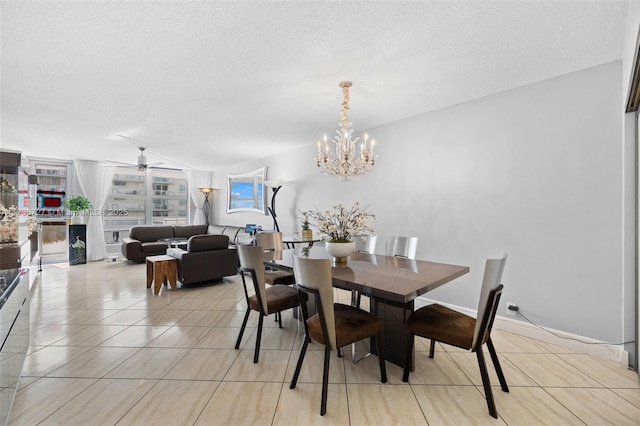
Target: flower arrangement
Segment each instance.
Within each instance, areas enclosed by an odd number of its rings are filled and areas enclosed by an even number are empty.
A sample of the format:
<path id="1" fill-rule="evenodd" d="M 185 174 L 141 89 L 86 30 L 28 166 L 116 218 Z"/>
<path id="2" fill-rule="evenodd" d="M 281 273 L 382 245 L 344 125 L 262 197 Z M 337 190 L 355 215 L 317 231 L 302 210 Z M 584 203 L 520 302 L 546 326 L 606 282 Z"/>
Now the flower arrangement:
<path id="1" fill-rule="evenodd" d="M 6 207 L 0 203 L 0 242 L 16 242 L 18 239 L 18 225 L 17 218 L 18 212 L 15 206 Z"/>
<path id="2" fill-rule="evenodd" d="M 336 243 L 342 243 L 351 242 L 353 237 L 360 234 L 368 232 L 374 234 L 373 230 L 369 224 L 369 220 L 375 221 L 375 215 L 368 211 L 368 206 L 361 206 L 359 202 L 355 202 L 353 206 L 349 209 L 340 204 L 333 206 L 333 212 L 328 210 L 324 212 L 317 211 L 311 211 L 307 212 L 309 217 L 316 223 L 312 224 L 322 233 L 329 237 L 329 242 Z"/>
<path id="3" fill-rule="evenodd" d="M 37 221 L 36 217 L 32 216 L 29 216 L 28 220 L 27 218 L 28 233 L 29 237 L 33 232 L 37 231 Z"/>
<path id="4" fill-rule="evenodd" d="M 4 178 L 0 178 L 0 192 L 11 193 L 16 193 L 17 191 L 15 186 L 10 182 Z"/>
<path id="5" fill-rule="evenodd" d="M 73 212 L 77 212 L 86 210 L 91 208 L 91 204 L 89 200 L 85 197 L 81 196 L 73 196 L 65 200 L 65 205 L 66 209 Z"/>

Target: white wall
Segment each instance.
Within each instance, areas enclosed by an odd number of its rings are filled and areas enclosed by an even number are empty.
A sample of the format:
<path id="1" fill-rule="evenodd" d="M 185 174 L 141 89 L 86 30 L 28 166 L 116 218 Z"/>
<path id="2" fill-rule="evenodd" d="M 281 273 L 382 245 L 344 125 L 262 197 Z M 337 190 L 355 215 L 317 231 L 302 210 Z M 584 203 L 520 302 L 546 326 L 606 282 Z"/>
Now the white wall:
<path id="1" fill-rule="evenodd" d="M 624 258 L 623 313 L 622 317 L 623 329 L 623 341 L 636 342 L 625 345 L 625 349 L 630 353 L 630 363 L 638 367 L 638 328 L 640 328 L 640 319 L 637 315 L 638 306 L 640 302 L 640 294 L 638 294 L 636 241 L 638 235 L 636 210 L 638 189 L 637 184 L 637 165 L 638 161 L 636 127 L 637 129 L 637 119 L 636 112 L 625 114 L 623 130 L 625 174 L 625 189 L 624 193 L 625 203 L 624 231 L 625 237 L 624 250 L 625 254 Z M 638 32 L 640 25 L 640 2 L 626 2 L 626 17 L 622 60 L 623 66 L 622 78 L 623 94 L 621 101 L 621 110 L 625 111 L 630 89 L 632 74 L 634 68 L 638 46 Z"/>
<path id="2" fill-rule="evenodd" d="M 345 183 L 334 177 L 321 174 L 315 169 L 313 136 L 308 147 L 265 159 L 262 163 L 243 164 L 217 171 L 217 176 L 252 170 L 266 163 L 269 177 L 290 182 L 277 195 L 277 211 L 281 228 L 286 234 L 298 229 L 297 209 L 326 208 L 337 202 L 350 203 L 359 200 L 369 206 L 378 217 L 375 229 L 379 235 L 378 254 L 384 251 L 384 237 L 391 235 L 415 235 L 421 237 L 417 258 L 469 265 L 471 272 L 427 296 L 475 310 L 485 259 L 506 250 L 510 255 L 504 277 L 505 288 L 501 310 L 504 315 L 507 302 L 516 302 L 525 316 L 542 325 L 604 341 L 621 341 L 623 223 L 622 122 L 620 111 L 622 67 L 618 61 L 368 130 L 378 141 L 378 164 L 373 172 Z M 223 196 L 215 202 L 216 222 L 226 224 L 262 223 L 266 229 L 271 229 L 271 217 L 253 214 L 225 215 Z"/>

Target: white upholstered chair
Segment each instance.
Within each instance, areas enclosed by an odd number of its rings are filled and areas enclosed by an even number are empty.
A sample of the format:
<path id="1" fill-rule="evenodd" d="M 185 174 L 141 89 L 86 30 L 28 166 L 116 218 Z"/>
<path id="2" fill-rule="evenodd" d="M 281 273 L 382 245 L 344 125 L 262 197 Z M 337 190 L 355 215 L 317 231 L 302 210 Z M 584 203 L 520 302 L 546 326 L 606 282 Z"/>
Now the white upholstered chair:
<path id="1" fill-rule="evenodd" d="M 418 243 L 418 237 L 391 236 L 387 240 L 385 246 L 385 254 L 388 256 L 393 256 L 402 257 L 410 259 L 415 259 L 417 251 Z"/>
<path id="2" fill-rule="evenodd" d="M 363 235 L 359 235 L 354 237 L 354 241 L 356 246 L 356 251 L 365 253 L 374 254 L 375 252 L 377 240 L 377 235 L 371 234 L 367 234 Z"/>

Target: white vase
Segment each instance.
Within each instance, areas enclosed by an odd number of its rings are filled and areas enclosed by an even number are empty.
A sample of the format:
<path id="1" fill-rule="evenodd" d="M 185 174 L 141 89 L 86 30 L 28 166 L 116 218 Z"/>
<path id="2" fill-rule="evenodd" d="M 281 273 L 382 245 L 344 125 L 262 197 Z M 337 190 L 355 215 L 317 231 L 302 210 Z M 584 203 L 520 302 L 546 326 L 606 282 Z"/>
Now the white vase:
<path id="1" fill-rule="evenodd" d="M 339 243 L 326 242 L 326 248 L 329 254 L 334 257 L 335 262 L 340 263 L 347 263 L 347 257 L 355 252 L 355 242 Z"/>
<path id="2" fill-rule="evenodd" d="M 74 214 L 70 219 L 70 223 L 75 225 L 82 224 L 86 224 L 86 218 L 84 215 L 80 215 L 78 212 L 78 214 Z"/>

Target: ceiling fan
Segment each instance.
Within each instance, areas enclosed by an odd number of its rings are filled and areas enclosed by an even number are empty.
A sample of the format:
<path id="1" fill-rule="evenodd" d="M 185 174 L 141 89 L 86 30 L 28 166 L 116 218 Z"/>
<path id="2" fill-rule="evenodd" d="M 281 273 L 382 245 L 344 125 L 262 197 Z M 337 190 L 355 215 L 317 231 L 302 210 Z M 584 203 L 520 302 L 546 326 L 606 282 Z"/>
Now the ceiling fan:
<path id="1" fill-rule="evenodd" d="M 148 169 L 159 169 L 166 170 L 181 171 L 182 169 L 177 168 L 163 167 L 159 167 L 164 163 L 160 162 L 154 163 L 149 164 L 145 155 L 146 147 L 138 147 L 140 152 L 137 158 L 137 164 L 131 163 L 127 163 L 115 161 L 107 160 L 111 163 L 119 164 L 120 165 L 130 167 L 136 167 L 140 171 L 144 171 Z M 130 139 L 130 138 L 119 135 L 118 136 L 123 138 Z"/>
<path id="2" fill-rule="evenodd" d="M 144 151 L 147 149 L 144 147 L 137 147 L 140 151 L 140 156 L 139 154 L 137 164 L 138 170 L 142 171 L 146 170 L 149 166 L 147 162 L 146 156 L 144 155 Z M 159 164 L 163 164 L 161 163 L 156 163 Z"/>

